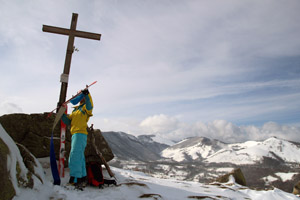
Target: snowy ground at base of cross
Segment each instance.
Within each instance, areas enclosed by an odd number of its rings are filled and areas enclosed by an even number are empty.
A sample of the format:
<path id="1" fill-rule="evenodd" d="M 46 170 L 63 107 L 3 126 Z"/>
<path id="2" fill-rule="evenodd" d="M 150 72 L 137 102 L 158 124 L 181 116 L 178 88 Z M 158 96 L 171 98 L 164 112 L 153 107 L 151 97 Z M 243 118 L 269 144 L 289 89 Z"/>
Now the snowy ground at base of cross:
<path id="1" fill-rule="evenodd" d="M 114 173 L 118 184 L 117 186 L 111 186 L 100 189 L 96 187 L 88 186 L 82 191 L 77 191 L 70 187 L 65 187 L 66 184 L 69 178 L 69 172 L 66 167 L 65 176 L 61 181 L 62 182 L 60 186 L 54 186 L 52 183 L 51 171 L 49 167 L 48 158 L 39 159 L 45 172 L 45 180 L 46 178 L 45 184 L 35 185 L 33 189 L 28 189 L 20 188 L 20 193 L 12 199 L 15 200 L 22 200 L 26 199 L 35 200 L 87 200 L 91 199 L 96 200 L 113 200 L 157 199 L 169 200 L 214 199 L 231 199 L 272 200 L 296 200 L 300 198 L 292 194 L 276 189 L 265 191 L 260 191 L 252 190 L 246 187 L 238 185 L 232 180 L 227 183 L 222 184 L 218 183 L 206 184 L 188 181 L 180 181 L 173 179 L 164 179 L 156 178 L 150 175 L 141 172 L 116 168 L 112 167 Z M 105 176 L 108 177 L 105 168 L 103 171 Z"/>

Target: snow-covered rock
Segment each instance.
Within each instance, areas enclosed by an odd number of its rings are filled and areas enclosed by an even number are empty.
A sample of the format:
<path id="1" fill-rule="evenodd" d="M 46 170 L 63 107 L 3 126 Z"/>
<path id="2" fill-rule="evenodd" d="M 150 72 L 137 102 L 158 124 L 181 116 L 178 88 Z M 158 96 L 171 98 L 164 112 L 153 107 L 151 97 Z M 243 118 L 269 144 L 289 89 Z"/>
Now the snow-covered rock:
<path id="1" fill-rule="evenodd" d="M 0 129 L 1 157 L 1 168 L 1 179 L 5 181 L 3 186 L 1 188 L 1 198 L 7 199 L 11 199 L 15 194 L 18 195 L 20 194 L 20 188 L 34 188 L 38 185 L 45 183 L 45 178 L 43 169 L 39 162 L 24 146 L 20 145 L 19 148 L 9 135 L 7 133 L 4 129 L 0 123 Z M 20 147 L 22 154 L 19 149 Z"/>

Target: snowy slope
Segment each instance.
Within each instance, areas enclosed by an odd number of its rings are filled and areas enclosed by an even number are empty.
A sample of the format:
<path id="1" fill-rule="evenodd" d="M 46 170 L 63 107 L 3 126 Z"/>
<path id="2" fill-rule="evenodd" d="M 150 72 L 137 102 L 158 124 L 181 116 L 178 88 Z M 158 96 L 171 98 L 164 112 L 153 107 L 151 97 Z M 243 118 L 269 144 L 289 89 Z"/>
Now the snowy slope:
<path id="1" fill-rule="evenodd" d="M 201 138 L 191 138 L 183 141 L 177 144 L 162 151 L 161 155 L 166 158 L 170 158 L 174 160 L 179 162 L 184 161 L 188 161 L 189 159 L 196 160 L 202 160 L 206 162 L 213 163 L 211 162 L 219 163 L 230 162 L 236 164 L 253 164 L 262 161 L 264 157 L 269 157 L 280 161 L 287 162 L 293 162 L 300 163 L 300 145 L 295 143 L 273 137 L 261 142 L 255 141 L 249 141 L 242 143 L 230 144 L 226 144 L 218 141 L 200 137 Z"/>
<path id="2" fill-rule="evenodd" d="M 13 199 L 16 200 L 22 200 L 26 199 L 37 200 L 47 200 L 51 199 L 56 200 L 60 199 L 63 200 L 93 200 L 138 200 L 142 198 L 149 199 L 179 200 L 202 199 L 206 198 L 209 199 L 229 199 L 276 200 L 295 200 L 300 198 L 292 194 L 284 192 L 278 189 L 266 191 L 259 191 L 251 190 L 246 187 L 241 186 L 237 184 L 232 180 L 225 184 L 214 183 L 212 184 L 204 184 L 195 182 L 181 181 L 173 179 L 159 179 L 140 172 L 124 170 L 116 168 L 112 168 L 112 169 L 116 175 L 119 185 L 117 186 L 112 186 L 101 189 L 89 186 L 83 191 L 77 191 L 60 186 L 53 186 L 50 181 L 51 179 L 50 169 L 45 168 L 48 180 L 45 184 L 37 187 L 33 190 L 29 189 L 21 189 L 21 193 Z M 62 180 L 63 185 L 67 182 L 67 177 Z M 66 177 L 69 175 L 67 170 Z M 48 165 L 44 163 L 43 167 Z"/>

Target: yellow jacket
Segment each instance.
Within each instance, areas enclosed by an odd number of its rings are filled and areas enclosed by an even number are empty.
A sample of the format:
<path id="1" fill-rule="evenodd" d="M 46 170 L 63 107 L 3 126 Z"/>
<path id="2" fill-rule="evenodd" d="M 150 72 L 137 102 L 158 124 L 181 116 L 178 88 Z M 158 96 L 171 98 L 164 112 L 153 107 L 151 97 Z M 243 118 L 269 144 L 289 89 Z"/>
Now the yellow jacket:
<path id="1" fill-rule="evenodd" d="M 92 115 L 93 106 L 93 102 L 90 94 L 86 95 L 85 96 L 85 103 L 82 103 L 78 106 L 74 107 L 74 109 L 70 115 L 66 115 L 64 114 L 62 118 L 63 122 L 68 125 L 71 125 L 71 127 L 70 131 L 72 135 L 76 133 L 79 133 L 88 134 L 87 129 L 87 123 L 90 117 L 94 115 Z"/>

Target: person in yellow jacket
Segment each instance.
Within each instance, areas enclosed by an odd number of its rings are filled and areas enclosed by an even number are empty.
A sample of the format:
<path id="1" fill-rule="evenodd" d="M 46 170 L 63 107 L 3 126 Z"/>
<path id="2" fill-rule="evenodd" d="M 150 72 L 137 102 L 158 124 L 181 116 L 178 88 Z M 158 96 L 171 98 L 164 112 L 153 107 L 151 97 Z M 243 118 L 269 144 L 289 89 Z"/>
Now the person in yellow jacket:
<path id="1" fill-rule="evenodd" d="M 70 115 L 63 114 L 62 118 L 63 122 L 67 125 L 71 125 L 70 131 L 72 136 L 71 141 L 71 149 L 69 157 L 69 161 L 70 177 L 69 183 L 73 185 L 78 189 L 83 190 L 83 183 L 87 175 L 86 170 L 85 156 L 84 154 L 87 143 L 87 123 L 89 119 L 92 115 L 93 105 L 92 97 L 87 89 L 84 89 L 80 95 L 70 101 L 74 105 L 80 102 L 79 106 L 75 106 L 74 109 Z"/>

